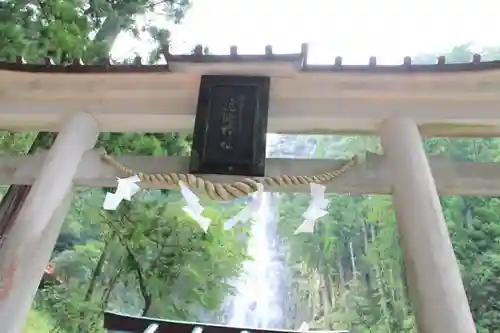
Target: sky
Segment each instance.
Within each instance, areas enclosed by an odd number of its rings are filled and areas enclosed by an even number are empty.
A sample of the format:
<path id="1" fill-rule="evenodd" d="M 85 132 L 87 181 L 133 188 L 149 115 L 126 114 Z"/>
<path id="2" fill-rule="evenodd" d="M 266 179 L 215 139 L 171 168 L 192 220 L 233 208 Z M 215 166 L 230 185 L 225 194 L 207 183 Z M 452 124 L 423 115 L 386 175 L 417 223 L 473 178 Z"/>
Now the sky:
<path id="1" fill-rule="evenodd" d="M 228 54 L 230 45 L 237 45 L 240 54 L 263 53 L 265 45 L 272 44 L 274 53 L 299 53 L 301 43 L 309 43 L 309 61 L 316 63 L 332 63 L 335 56 L 342 56 L 345 64 L 367 64 L 369 56 L 377 56 L 377 62 L 383 64 L 400 64 L 405 56 L 426 53 L 446 52 L 456 45 L 472 42 L 478 50 L 484 46 L 500 46 L 500 36 L 494 27 L 500 11 L 500 3 L 493 0 L 420 0 L 411 2 L 404 0 L 346 0 L 342 1 L 328 0 L 194 0 L 192 8 L 188 12 L 181 25 L 171 26 L 172 36 L 172 53 L 187 53 L 197 44 L 207 45 L 214 54 Z M 113 49 L 113 57 L 123 57 L 136 52 L 146 56 L 149 42 L 141 42 L 121 33 Z M 145 19 L 159 20 L 151 16 Z"/>

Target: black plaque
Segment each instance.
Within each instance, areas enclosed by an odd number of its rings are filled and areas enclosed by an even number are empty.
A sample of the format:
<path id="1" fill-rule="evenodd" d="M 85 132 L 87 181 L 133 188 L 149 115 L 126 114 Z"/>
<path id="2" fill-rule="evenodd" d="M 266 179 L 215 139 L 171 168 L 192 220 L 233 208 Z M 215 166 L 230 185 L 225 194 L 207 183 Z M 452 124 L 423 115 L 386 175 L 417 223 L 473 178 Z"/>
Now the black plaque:
<path id="1" fill-rule="evenodd" d="M 270 77 L 211 75 L 203 75 L 201 80 L 193 138 L 190 166 L 190 173 L 201 174 L 243 175 L 254 177 L 264 177 L 265 167 L 266 139 L 269 101 Z"/>

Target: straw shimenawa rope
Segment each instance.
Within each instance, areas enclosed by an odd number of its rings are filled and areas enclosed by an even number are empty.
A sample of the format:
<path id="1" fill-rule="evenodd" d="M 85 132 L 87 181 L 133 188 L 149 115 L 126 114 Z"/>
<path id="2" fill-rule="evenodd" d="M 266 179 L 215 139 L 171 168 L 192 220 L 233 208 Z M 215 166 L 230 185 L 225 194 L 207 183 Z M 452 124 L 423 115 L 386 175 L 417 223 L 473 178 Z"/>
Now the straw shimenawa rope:
<path id="1" fill-rule="evenodd" d="M 317 183 L 322 184 L 333 180 L 339 177 L 357 163 L 357 157 L 355 156 L 335 170 L 312 176 L 296 176 L 282 175 L 274 177 L 270 177 L 244 178 L 239 181 L 231 183 L 214 183 L 193 174 L 173 173 L 167 173 L 149 174 L 138 172 L 129 168 L 123 164 L 104 153 L 102 160 L 127 176 L 137 175 L 141 181 L 155 185 L 161 185 L 163 187 L 179 189 L 178 184 L 180 180 L 192 189 L 200 190 L 206 193 L 208 197 L 214 200 L 228 201 L 247 196 L 258 189 L 257 185 L 262 184 L 266 186 L 280 187 L 298 185 L 306 185 L 312 183 Z"/>

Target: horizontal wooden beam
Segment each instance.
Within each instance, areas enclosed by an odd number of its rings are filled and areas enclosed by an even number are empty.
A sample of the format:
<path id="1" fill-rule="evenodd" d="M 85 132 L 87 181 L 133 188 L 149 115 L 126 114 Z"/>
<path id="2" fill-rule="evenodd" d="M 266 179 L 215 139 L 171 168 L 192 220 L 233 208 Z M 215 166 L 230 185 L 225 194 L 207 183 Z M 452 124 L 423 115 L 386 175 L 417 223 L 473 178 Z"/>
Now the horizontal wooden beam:
<path id="1" fill-rule="evenodd" d="M 424 136 L 500 136 L 500 117 L 497 110 L 500 105 L 500 74 L 498 70 L 459 73 L 402 73 L 392 74 L 356 73 L 300 72 L 291 64 L 278 63 L 226 64 L 208 64 L 190 65 L 183 71 L 171 73 L 91 74 L 71 74 L 23 73 L 11 71 L 0 71 L 0 128 L 12 130 L 48 130 L 57 131 L 62 120 L 73 112 L 84 111 L 93 114 L 100 124 L 102 131 L 132 132 L 151 132 L 192 131 L 201 74 L 231 74 L 270 75 L 271 87 L 269 118 L 269 132 L 280 133 L 351 133 L 376 134 L 379 124 L 388 117 L 398 115 L 411 117 L 420 125 Z"/>
<path id="2" fill-rule="evenodd" d="M 440 195 L 500 195 L 500 163 L 486 163 L 452 162 L 438 156 L 434 156 L 429 159 Z M 368 154 L 365 161 L 354 167 L 343 176 L 327 184 L 327 192 L 350 194 L 391 194 L 391 176 L 386 165 L 385 157 L 374 154 Z M 47 153 L 41 151 L 32 156 L 10 157 L 0 156 L 0 184 L 32 184 Z M 116 186 L 116 177 L 121 175 L 112 168 L 100 160 L 100 152 L 96 150 L 87 153 L 81 163 L 74 182 L 79 186 L 100 187 L 111 187 Z M 335 169 L 345 161 L 339 160 L 317 159 L 267 159 L 266 174 L 272 176 L 277 176 L 282 174 L 293 175 L 312 175 Z M 132 169 L 146 173 L 185 173 L 188 169 L 189 158 L 182 157 L 123 156 L 117 159 Z M 287 192 L 309 192 L 308 186 L 295 186 L 279 188 L 269 188 L 270 191 Z M 203 177 L 214 182 L 231 182 L 242 178 L 233 176 L 209 175 Z M 145 188 L 148 184 L 142 184 Z"/>

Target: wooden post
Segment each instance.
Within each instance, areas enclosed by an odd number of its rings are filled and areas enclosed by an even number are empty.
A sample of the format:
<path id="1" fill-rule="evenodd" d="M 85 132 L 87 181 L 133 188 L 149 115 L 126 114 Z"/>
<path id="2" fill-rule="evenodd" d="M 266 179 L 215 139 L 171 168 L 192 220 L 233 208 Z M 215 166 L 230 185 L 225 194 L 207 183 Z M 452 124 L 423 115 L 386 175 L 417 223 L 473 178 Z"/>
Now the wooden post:
<path id="1" fill-rule="evenodd" d="M 88 114 L 80 113 L 74 115 L 63 125 L 53 146 L 47 155 L 39 174 L 30 191 L 22 208 L 19 213 L 0 250 L 0 321 L 3 333 L 21 333 L 34 296 L 55 243 L 72 197 L 73 187 L 73 177 L 76 172 L 83 154 L 94 146 L 99 133 L 98 125 L 94 118 Z"/>
<path id="2" fill-rule="evenodd" d="M 381 144 L 385 153 L 393 180 L 393 199 L 404 256 L 407 276 L 419 333 L 440 333 L 444 332 L 463 333 L 472 333 L 476 331 L 466 296 L 459 269 L 445 222 L 431 170 L 423 148 L 418 127 L 412 119 L 396 117 L 387 120 L 383 123 L 380 130 Z"/>

